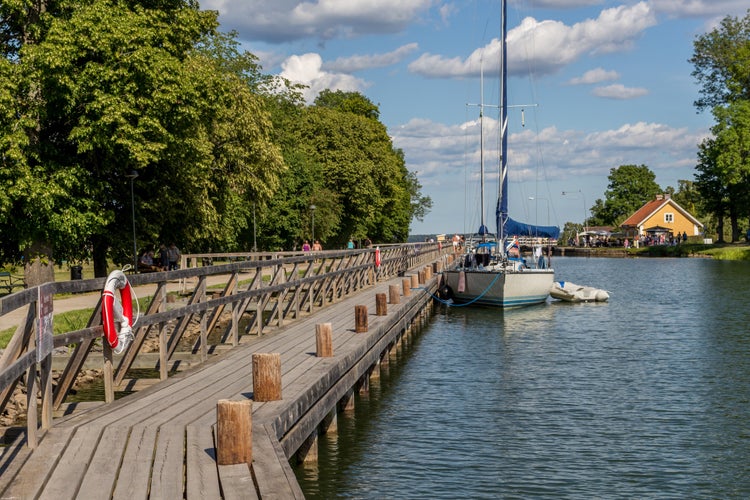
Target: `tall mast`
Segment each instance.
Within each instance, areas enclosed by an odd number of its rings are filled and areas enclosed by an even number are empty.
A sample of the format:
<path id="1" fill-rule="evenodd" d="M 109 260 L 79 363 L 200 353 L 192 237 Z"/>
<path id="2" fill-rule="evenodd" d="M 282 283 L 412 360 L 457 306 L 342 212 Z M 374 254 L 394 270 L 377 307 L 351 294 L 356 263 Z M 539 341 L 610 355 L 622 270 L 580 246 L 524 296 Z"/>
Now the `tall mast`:
<path id="1" fill-rule="evenodd" d="M 480 230 L 482 241 L 485 241 L 485 199 L 484 201 L 485 194 L 484 162 L 483 115 L 484 102 L 483 93 L 483 62 L 480 58 L 480 128 L 480 213 Z"/>
<path id="2" fill-rule="evenodd" d="M 505 224 L 508 218 L 508 202 L 507 197 L 508 193 L 507 178 L 507 127 L 508 123 L 507 116 L 507 50 L 506 38 L 507 26 L 506 22 L 507 16 L 507 7 L 506 0 L 501 0 L 501 40 L 500 38 L 501 52 L 500 95 L 501 102 L 500 105 L 500 123 L 501 145 L 499 172 L 500 176 L 498 202 L 496 212 L 498 241 L 502 241 L 504 237 L 504 230 Z"/>

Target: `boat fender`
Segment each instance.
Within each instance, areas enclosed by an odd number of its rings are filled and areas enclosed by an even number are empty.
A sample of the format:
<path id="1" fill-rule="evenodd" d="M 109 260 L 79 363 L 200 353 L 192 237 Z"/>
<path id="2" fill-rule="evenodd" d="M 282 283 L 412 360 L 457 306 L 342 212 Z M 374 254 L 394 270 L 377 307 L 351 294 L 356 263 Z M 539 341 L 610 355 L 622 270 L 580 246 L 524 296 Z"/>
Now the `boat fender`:
<path id="1" fill-rule="evenodd" d="M 105 287 L 102 293 L 102 323 L 105 337 L 116 355 L 125 351 L 134 338 L 132 332 L 133 320 L 132 291 L 129 283 L 124 273 L 120 270 L 115 270 L 110 273 L 105 283 Z M 115 325 L 119 323 L 119 331 Z M 116 295 L 116 290 L 120 292 Z"/>

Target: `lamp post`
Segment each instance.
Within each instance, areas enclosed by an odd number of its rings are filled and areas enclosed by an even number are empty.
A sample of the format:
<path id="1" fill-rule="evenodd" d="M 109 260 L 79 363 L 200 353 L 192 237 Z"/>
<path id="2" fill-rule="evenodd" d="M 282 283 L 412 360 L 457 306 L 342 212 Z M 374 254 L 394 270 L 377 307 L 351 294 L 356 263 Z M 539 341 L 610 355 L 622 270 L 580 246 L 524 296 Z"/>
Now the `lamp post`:
<path id="1" fill-rule="evenodd" d="M 550 225 L 550 213 L 549 200 L 546 198 L 541 198 L 529 197 L 529 200 L 535 201 L 542 200 L 546 202 L 547 210 L 547 220 L 546 224 Z M 535 203 L 535 213 L 538 224 L 538 209 Z"/>
<path id="2" fill-rule="evenodd" d="M 582 194 L 581 195 L 583 200 L 584 218 L 583 222 L 584 230 L 584 231 L 588 231 L 587 225 L 588 215 L 588 211 L 586 206 L 585 197 L 584 193 L 580 189 L 576 191 L 564 191 L 563 190 L 562 195 L 568 195 L 578 193 Z"/>
<path id="3" fill-rule="evenodd" d="M 133 259 L 134 265 L 133 272 L 137 272 L 138 267 L 137 262 L 137 252 L 136 231 L 135 220 L 134 197 L 134 180 L 139 176 L 136 170 L 130 170 L 132 171 L 125 176 L 130 179 L 131 197 L 131 213 L 132 219 L 133 241 Z"/>
<path id="4" fill-rule="evenodd" d="M 315 231 L 314 233 L 315 227 L 315 221 L 314 217 L 316 206 L 312 203 L 309 207 L 310 211 L 311 209 L 312 223 L 312 244 L 314 244 L 315 240 Z"/>

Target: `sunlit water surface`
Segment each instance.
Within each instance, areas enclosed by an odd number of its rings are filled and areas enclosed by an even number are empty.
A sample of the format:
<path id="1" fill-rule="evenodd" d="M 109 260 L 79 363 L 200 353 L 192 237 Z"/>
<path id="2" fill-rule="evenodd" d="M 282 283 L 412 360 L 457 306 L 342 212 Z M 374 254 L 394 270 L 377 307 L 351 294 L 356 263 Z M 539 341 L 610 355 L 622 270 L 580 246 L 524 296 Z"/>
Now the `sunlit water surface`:
<path id="1" fill-rule="evenodd" d="M 295 469 L 307 498 L 750 498 L 750 264 L 696 259 L 607 259 L 557 258 L 554 263 L 557 278 L 609 290 L 609 304 L 553 303 L 505 312 L 479 308 L 438 308 L 435 316 L 402 356 L 374 383 L 368 396 L 358 398 L 355 412 L 339 416 L 338 436 L 320 438 L 319 463 Z"/>

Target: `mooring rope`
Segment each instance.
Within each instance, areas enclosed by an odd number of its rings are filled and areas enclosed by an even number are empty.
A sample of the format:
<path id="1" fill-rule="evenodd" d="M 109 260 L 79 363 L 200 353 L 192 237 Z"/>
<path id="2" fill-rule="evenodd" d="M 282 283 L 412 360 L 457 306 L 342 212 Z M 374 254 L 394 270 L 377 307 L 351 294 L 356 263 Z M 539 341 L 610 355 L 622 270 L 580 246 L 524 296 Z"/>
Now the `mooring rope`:
<path id="1" fill-rule="evenodd" d="M 439 302 L 450 307 L 461 307 L 470 305 L 481 299 L 484 295 L 485 296 L 499 278 L 502 273 L 496 273 L 495 278 L 481 294 L 470 301 L 465 303 L 459 304 L 454 303 L 451 299 L 447 301 L 438 297 L 424 287 L 419 287 L 413 289 L 417 290 L 422 290 L 426 293 L 430 295 L 434 299 Z"/>

